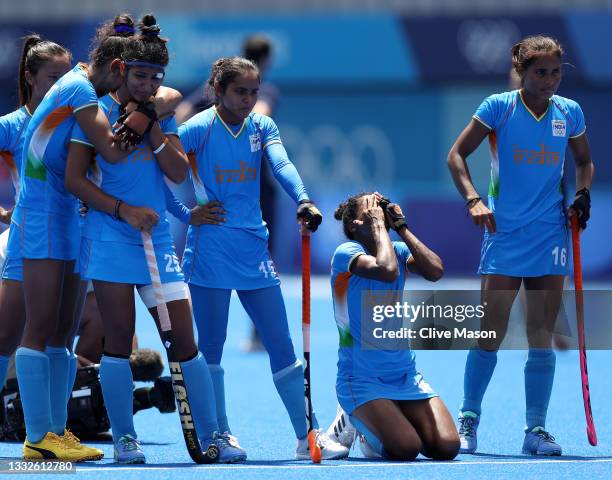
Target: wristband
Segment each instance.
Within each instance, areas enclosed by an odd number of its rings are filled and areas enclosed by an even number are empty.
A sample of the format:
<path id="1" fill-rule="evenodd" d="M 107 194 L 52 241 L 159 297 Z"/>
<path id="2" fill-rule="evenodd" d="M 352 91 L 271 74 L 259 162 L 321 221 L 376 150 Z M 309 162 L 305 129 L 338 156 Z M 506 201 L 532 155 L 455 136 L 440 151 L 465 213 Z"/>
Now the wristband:
<path id="1" fill-rule="evenodd" d="M 474 197 L 468 200 L 467 201 L 465 205 L 468 209 L 472 208 L 477 202 L 482 200 L 481 197 L 477 196 L 478 197 Z"/>
<path id="2" fill-rule="evenodd" d="M 586 187 L 585 187 L 581 189 L 577 191 L 576 190 L 575 196 L 584 195 L 590 199 L 590 190 Z"/>
<path id="3" fill-rule="evenodd" d="M 117 220 L 121 220 L 121 218 L 119 214 L 120 207 L 123 202 L 122 200 L 118 199 L 117 200 L 115 205 L 114 214 L 114 218 Z"/>
<path id="4" fill-rule="evenodd" d="M 161 145 L 154 150 L 153 149 L 153 154 L 157 155 L 158 154 L 164 149 L 169 142 L 168 138 L 166 136 L 165 138 Z"/>

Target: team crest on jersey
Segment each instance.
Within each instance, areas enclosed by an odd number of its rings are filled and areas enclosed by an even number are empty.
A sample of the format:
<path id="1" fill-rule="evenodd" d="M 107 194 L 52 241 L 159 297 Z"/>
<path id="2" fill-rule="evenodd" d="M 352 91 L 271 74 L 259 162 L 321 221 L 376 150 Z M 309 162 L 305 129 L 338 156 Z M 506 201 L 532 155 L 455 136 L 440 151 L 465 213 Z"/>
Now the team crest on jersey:
<path id="1" fill-rule="evenodd" d="M 261 138 L 259 132 L 257 132 L 254 134 L 249 136 L 251 152 L 255 152 L 261 150 Z"/>
<path id="2" fill-rule="evenodd" d="M 552 135 L 556 137 L 565 137 L 566 135 L 566 124 L 565 120 L 552 120 Z"/>

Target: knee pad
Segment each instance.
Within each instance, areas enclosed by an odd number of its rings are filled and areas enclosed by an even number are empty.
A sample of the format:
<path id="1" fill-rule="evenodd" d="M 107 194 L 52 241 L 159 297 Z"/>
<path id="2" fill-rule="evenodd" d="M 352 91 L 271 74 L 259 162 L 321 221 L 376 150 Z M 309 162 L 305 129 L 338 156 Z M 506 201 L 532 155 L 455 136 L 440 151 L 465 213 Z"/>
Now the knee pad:
<path id="1" fill-rule="evenodd" d="M 185 283 L 181 281 L 165 283 L 162 286 L 165 301 L 168 302 L 179 300 L 188 300 L 190 299 L 188 287 Z M 138 292 L 143 302 L 148 309 L 156 307 L 157 303 L 155 297 L 153 286 L 150 284 L 138 288 Z"/>

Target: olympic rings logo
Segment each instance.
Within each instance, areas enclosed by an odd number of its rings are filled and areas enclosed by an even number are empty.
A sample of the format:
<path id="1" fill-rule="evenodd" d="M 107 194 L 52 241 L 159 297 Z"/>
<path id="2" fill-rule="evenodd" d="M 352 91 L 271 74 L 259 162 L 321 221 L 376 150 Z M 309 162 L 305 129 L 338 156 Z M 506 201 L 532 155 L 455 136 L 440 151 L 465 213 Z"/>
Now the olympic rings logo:
<path id="1" fill-rule="evenodd" d="M 359 189 L 374 185 L 383 187 L 392 184 L 395 177 L 396 160 L 392 142 L 384 131 L 376 125 L 368 124 L 357 125 L 347 131 L 330 124 L 319 124 L 308 130 L 292 124 L 281 124 L 279 128 L 281 132 L 283 143 L 292 161 L 297 167 L 306 184 L 331 185 L 349 185 Z"/>

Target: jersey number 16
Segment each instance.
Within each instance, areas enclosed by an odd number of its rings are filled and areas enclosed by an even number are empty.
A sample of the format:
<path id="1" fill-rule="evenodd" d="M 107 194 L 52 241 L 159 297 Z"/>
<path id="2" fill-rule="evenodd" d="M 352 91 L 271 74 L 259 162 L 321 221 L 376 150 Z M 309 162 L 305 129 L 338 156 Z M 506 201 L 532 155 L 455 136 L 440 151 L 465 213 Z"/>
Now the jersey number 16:
<path id="1" fill-rule="evenodd" d="M 557 265 L 566 266 L 567 254 L 566 248 L 559 248 L 558 246 L 553 249 L 551 253 L 552 253 L 554 261 L 554 264 Z"/>

